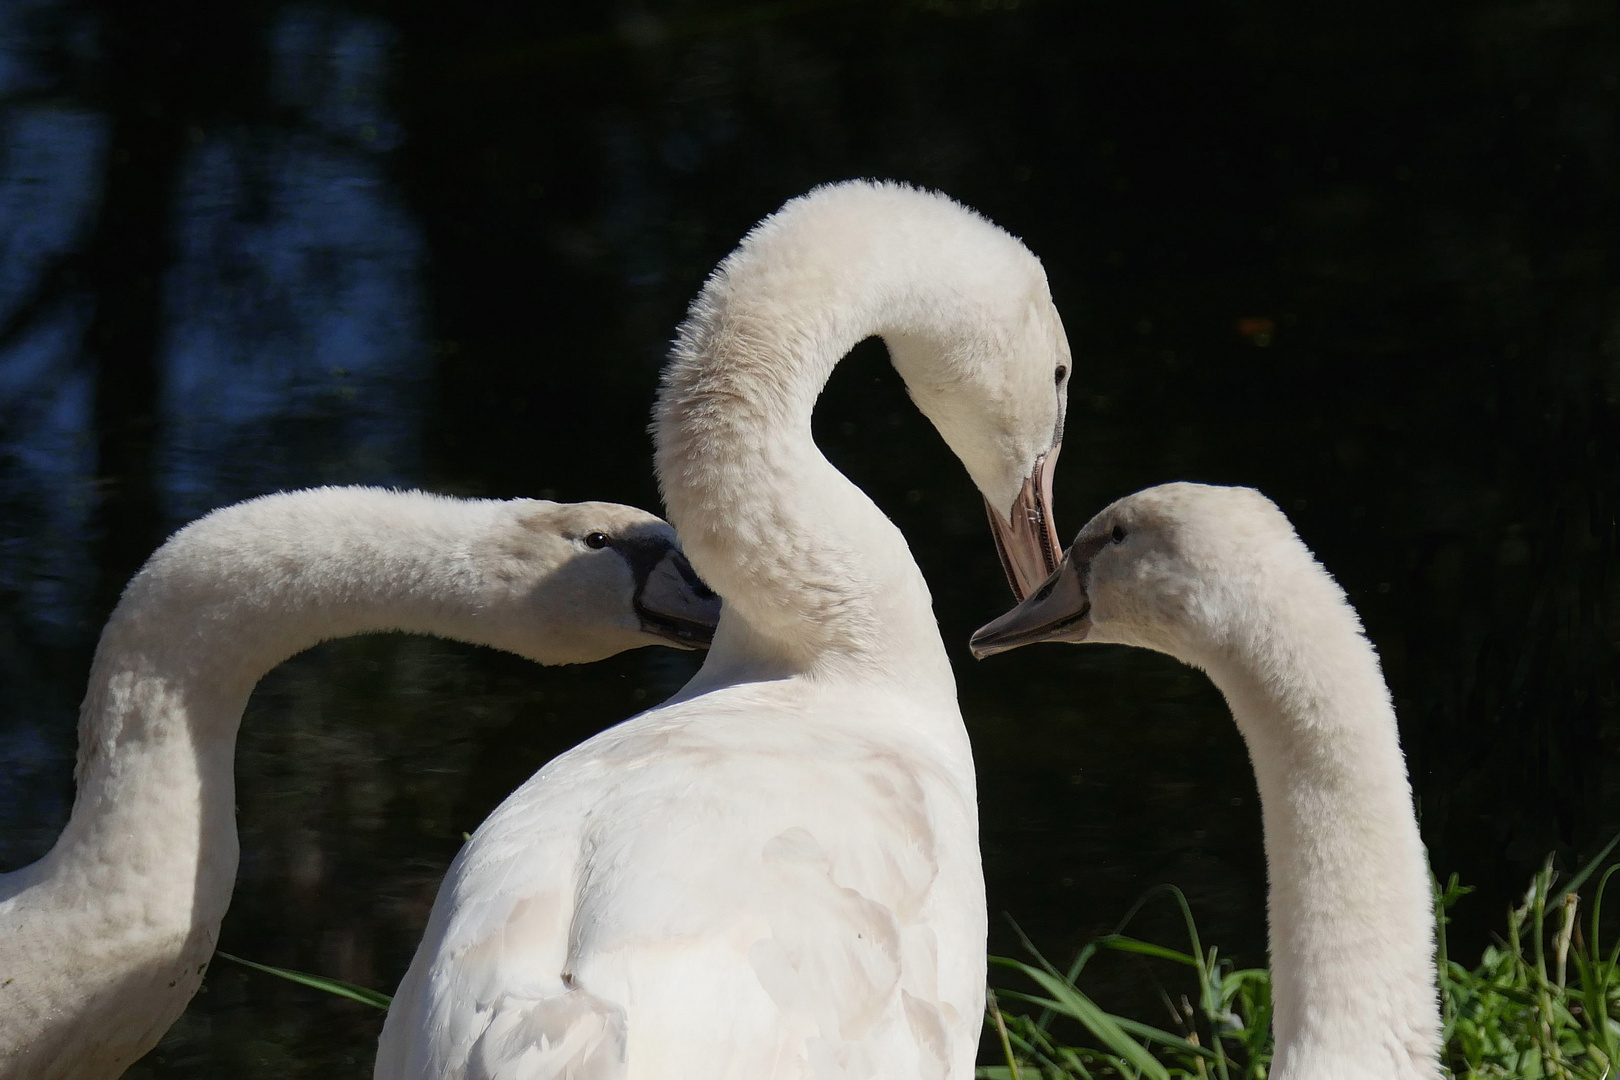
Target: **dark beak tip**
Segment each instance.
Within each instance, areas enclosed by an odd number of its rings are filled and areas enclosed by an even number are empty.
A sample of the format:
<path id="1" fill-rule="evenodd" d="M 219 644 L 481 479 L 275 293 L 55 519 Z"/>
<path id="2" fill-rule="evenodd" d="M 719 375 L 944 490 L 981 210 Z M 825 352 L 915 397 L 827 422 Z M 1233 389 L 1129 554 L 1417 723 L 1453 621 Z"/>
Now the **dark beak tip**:
<path id="1" fill-rule="evenodd" d="M 981 660 L 1045 640 L 1039 637 L 1020 634 L 1005 636 L 986 626 L 973 635 L 969 642 L 969 649 L 975 660 Z"/>
<path id="2" fill-rule="evenodd" d="M 1005 640 L 1000 626 L 1009 616 L 1004 615 L 982 626 L 971 635 L 969 642 L 969 649 L 975 660 L 982 660 L 990 656 L 1016 648 L 1019 642 Z"/>

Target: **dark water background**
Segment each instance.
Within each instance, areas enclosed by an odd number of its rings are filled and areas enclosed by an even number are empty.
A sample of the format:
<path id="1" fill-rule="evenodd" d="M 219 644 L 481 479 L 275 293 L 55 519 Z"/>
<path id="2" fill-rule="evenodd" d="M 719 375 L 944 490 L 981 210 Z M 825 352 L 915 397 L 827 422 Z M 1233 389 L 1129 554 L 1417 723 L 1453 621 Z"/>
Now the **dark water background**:
<path id="1" fill-rule="evenodd" d="M 1546 852 L 1573 866 L 1616 830 L 1620 298 L 1614 262 L 1620 27 L 1614 4 L 1581 0 L 1296 5 L 1250 0 L 1108 4 L 1029 0 L 606 4 L 3 0 L 0 25 L 0 867 L 20 866 L 46 850 L 70 806 L 74 716 L 95 634 L 119 587 L 168 531 L 208 508 L 276 489 L 335 482 L 407 484 L 469 495 L 615 499 L 656 507 L 644 424 L 664 343 L 705 274 L 757 218 L 818 182 L 871 174 L 940 187 L 1022 236 L 1045 261 L 1078 358 L 1057 506 L 1065 534 L 1114 496 L 1171 478 L 1257 485 L 1278 500 L 1351 594 L 1387 664 L 1435 866 L 1481 886 L 1459 913 L 1452 954 L 1472 958 Z M 933 587 L 979 757 L 990 900 L 1057 958 L 1111 924 L 1144 888 L 1165 880 L 1186 888 L 1208 941 L 1248 963 L 1263 959 L 1263 864 L 1252 781 L 1240 741 L 1207 683 L 1164 658 L 1118 650 L 1032 649 L 976 666 L 961 644 L 1008 601 L 971 486 L 869 342 L 836 375 L 816 419 L 823 446 L 902 525 Z M 391 989 L 462 834 L 548 757 L 671 692 L 693 668 L 689 658 L 654 648 L 582 669 L 538 670 L 512 658 L 431 640 L 383 637 L 325 645 L 270 674 L 247 710 L 238 757 L 243 862 L 224 949 Z M 377 1014 L 225 967 L 136 1077 L 367 1077 Z M 1143 969 L 1120 964 L 1092 984 L 1105 1004 L 1153 1017 L 1157 992 Z M 1152 915 L 1142 931 L 1175 942 L 1171 919 Z M 992 946 L 1017 948 L 998 918 Z"/>

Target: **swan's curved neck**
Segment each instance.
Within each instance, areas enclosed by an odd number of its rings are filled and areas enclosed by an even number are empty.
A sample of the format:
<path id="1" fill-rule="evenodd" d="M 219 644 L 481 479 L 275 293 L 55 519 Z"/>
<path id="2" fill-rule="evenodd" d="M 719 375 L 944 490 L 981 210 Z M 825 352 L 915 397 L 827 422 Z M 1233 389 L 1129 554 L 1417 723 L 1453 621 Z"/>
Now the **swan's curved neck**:
<path id="1" fill-rule="evenodd" d="M 232 508 L 197 522 L 171 540 L 130 584 L 101 637 L 81 713 L 76 801 L 65 832 L 45 859 L 8 877 L 14 887 L 41 883 L 82 891 L 80 907 L 117 907 L 136 895 L 152 921 L 172 917 L 181 928 L 210 923 L 210 938 L 228 903 L 236 868 L 233 761 L 236 732 L 248 697 L 258 679 L 283 659 L 324 639 L 375 630 L 431 632 L 479 640 L 473 622 L 480 579 L 467 556 L 480 532 L 488 532 L 499 504 L 460 503 L 348 488 L 334 498 L 274 497 Z"/>
<path id="2" fill-rule="evenodd" d="M 1276 1047 L 1272 1076 L 1284 1080 L 1333 1076 L 1353 1080 L 1431 1080 L 1438 1075 L 1438 1012 L 1433 957 L 1432 894 L 1393 710 L 1375 653 L 1361 633 L 1349 608 L 1336 598 L 1302 625 L 1279 622 L 1260 628 L 1235 650 L 1206 666 L 1228 701 L 1251 754 L 1261 799 L 1270 890 L 1268 901 Z"/>
<path id="3" fill-rule="evenodd" d="M 795 672 L 850 665 L 903 677 L 921 673 L 920 685 L 953 687 L 925 584 L 900 533 L 875 505 L 824 458 L 811 437 L 812 409 L 834 367 L 855 344 L 868 336 L 882 335 L 903 378 L 972 334 L 970 299 L 958 263 L 933 250 L 927 237 L 840 222 L 799 220 L 755 236 L 716 273 L 692 307 L 665 373 L 656 414 L 657 466 L 667 508 L 693 566 L 726 601 L 722 621 L 705 668 L 709 676 Z"/>

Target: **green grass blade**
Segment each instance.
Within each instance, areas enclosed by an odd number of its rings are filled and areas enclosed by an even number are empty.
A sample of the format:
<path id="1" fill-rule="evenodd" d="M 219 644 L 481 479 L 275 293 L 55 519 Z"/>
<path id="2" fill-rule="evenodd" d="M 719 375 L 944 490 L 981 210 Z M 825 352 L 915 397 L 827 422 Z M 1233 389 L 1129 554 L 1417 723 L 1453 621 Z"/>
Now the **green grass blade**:
<path id="1" fill-rule="evenodd" d="M 1147 1024 L 1114 1014 L 1108 1014 L 1123 1030 L 1139 1039 L 1158 1043 L 1192 1056 L 1215 1060 L 1216 1054 L 1208 1048 L 1197 1045 L 1182 1037 Z M 1064 1004 L 1053 999 L 1006 989 L 997 992 L 1000 997 L 1034 1006 L 1063 1015 L 1070 1015 L 1069 1010 Z"/>
<path id="2" fill-rule="evenodd" d="M 1600 877 L 1590 909 L 1591 930 L 1588 946 L 1594 961 L 1602 961 L 1603 955 L 1600 940 L 1600 919 L 1604 894 L 1608 881 L 1620 868 L 1620 864 L 1610 868 Z M 1616 956 L 1612 954 L 1609 960 L 1611 965 L 1615 962 Z"/>
<path id="3" fill-rule="evenodd" d="M 1062 1009 L 1064 1013 L 1082 1024 L 1110 1051 L 1128 1063 L 1144 1076 L 1159 1080 L 1171 1080 L 1166 1067 L 1121 1027 L 1116 1019 L 1098 1006 L 1086 995 L 1063 981 L 1061 977 L 1027 964 L 1019 964 L 1022 973 L 1040 985 Z"/>
<path id="4" fill-rule="evenodd" d="M 1110 934 L 1097 939 L 1095 943 L 1098 947 L 1169 960 L 1193 968 L 1199 967 L 1197 959 L 1186 953 L 1119 934 Z"/>
<path id="5" fill-rule="evenodd" d="M 1000 1040 L 1010 1077 L 1010 1080 L 1021 1080 L 1020 1072 L 1012 1050 L 1007 1029 L 999 1007 L 995 990 L 987 988 L 987 1006 Z"/>
<path id="6" fill-rule="evenodd" d="M 1062 1011 L 1062 1005 L 1054 1000 L 1034 994 L 1028 994 L 1004 988 L 997 991 L 998 997 L 1040 1007 L 1045 1010 Z"/>
<path id="7" fill-rule="evenodd" d="M 1549 898 L 1547 902 L 1548 907 L 1562 900 L 1565 895 L 1578 889 L 1598 868 L 1620 842 L 1620 833 L 1617 833 L 1602 850 L 1579 871 L 1570 880 L 1561 890 Z"/>
<path id="8" fill-rule="evenodd" d="M 218 950 L 217 955 L 240 965 L 293 982 L 352 1000 L 385 1011 L 389 1008 L 392 999 L 390 995 L 365 987 L 339 980 L 288 969 L 279 968 L 255 962 Z"/>
<path id="9" fill-rule="evenodd" d="M 1158 1043 L 1175 1049 L 1183 1053 L 1214 1061 L 1217 1055 L 1208 1048 L 1197 1045 L 1182 1037 L 1153 1026 L 1113 1014 L 1112 1018 L 1123 1030 L 1139 1039 Z"/>

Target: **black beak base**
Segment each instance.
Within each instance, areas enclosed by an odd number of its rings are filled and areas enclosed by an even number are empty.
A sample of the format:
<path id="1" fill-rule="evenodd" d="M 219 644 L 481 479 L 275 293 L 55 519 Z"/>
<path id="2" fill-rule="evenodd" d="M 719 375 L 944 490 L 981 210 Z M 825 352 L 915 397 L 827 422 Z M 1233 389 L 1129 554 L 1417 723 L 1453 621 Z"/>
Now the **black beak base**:
<path id="1" fill-rule="evenodd" d="M 635 574 L 634 606 L 643 630 L 679 647 L 705 650 L 712 641 L 721 606 L 720 598 L 700 579 L 684 555 L 672 542 L 660 541 L 621 546 L 620 550 L 629 561 Z"/>

